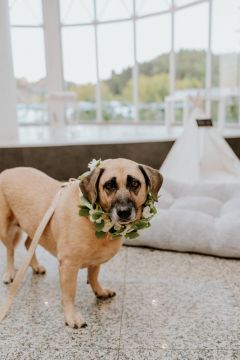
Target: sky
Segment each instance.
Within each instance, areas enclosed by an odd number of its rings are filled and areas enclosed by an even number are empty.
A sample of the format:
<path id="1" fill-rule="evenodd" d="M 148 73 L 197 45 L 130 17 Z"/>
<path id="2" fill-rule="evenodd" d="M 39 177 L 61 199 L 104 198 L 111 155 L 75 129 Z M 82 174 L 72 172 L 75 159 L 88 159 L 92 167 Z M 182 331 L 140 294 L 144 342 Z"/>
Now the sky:
<path id="1" fill-rule="evenodd" d="M 62 26 L 63 63 L 65 80 L 79 83 L 96 82 L 96 72 L 94 38 L 94 31 L 93 26 L 67 27 Z M 99 58 L 100 78 L 104 79 L 109 78 L 112 70 L 120 72 L 125 68 L 133 65 L 133 24 L 130 20 L 121 23 L 98 25 Z M 15 76 L 19 78 L 24 77 L 31 81 L 36 81 L 46 76 L 43 29 L 39 28 L 12 28 L 12 44 Z M 240 0 L 213 0 L 213 53 L 240 52 Z M 177 52 L 180 48 L 190 49 L 206 49 L 208 42 L 208 7 L 207 2 L 187 9 L 176 11 L 175 16 L 175 48 Z M 137 20 L 137 60 L 141 62 L 150 60 L 159 55 L 170 51 L 171 41 L 171 20 L 169 14 Z M 42 23 L 42 17 L 41 0 L 9 0 L 10 6 L 10 19 L 12 24 L 17 25 L 31 24 L 37 25 Z M 61 16 L 62 23 L 68 24 L 79 22 L 90 22 L 93 18 L 92 0 L 60 0 Z M 97 7 L 98 17 L 101 21 L 130 16 L 132 0 L 97 0 Z M 157 11 L 166 10 L 169 6 L 170 0 L 137 0 L 137 13 L 141 15 Z M 174 0 L 180 5 L 194 0 Z"/>

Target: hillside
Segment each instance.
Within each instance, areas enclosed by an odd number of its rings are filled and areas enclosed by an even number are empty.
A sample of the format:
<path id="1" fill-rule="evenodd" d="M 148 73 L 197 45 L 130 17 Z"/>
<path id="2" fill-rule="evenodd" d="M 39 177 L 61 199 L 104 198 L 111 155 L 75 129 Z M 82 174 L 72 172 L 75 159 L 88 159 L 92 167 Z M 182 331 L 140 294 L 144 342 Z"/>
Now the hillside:
<path id="1" fill-rule="evenodd" d="M 169 92 L 169 54 L 163 54 L 153 59 L 139 64 L 139 96 L 141 102 L 161 102 Z M 206 55 L 205 51 L 187 50 L 183 49 L 176 54 L 176 89 L 197 88 L 204 87 L 205 79 L 205 65 Z M 132 68 L 128 67 L 120 73 L 112 72 L 110 79 L 102 80 L 101 87 L 102 97 L 103 101 L 118 100 L 132 102 Z M 44 97 L 46 86 L 46 79 L 42 79 L 34 83 L 30 83 L 24 79 L 17 79 L 19 102 L 28 103 L 44 101 Z M 79 101 L 88 101 L 95 102 L 95 85 L 90 83 L 81 85 L 70 82 L 66 82 L 66 89 L 77 93 L 77 97 Z M 219 56 L 213 55 L 213 86 L 217 86 Z"/>
<path id="2" fill-rule="evenodd" d="M 163 54 L 147 62 L 139 63 L 139 91 L 140 101 L 147 102 L 155 102 L 162 101 L 169 91 L 169 54 Z M 204 87 L 205 79 L 205 69 L 206 51 L 186 50 L 183 49 L 176 54 L 176 89 L 197 88 Z M 112 70 L 111 78 L 102 81 L 102 96 L 103 100 L 123 100 L 132 101 L 132 68 L 128 67 L 119 74 Z M 68 88 L 78 93 L 79 100 L 94 101 L 95 93 L 95 89 L 93 84 L 79 85 L 68 83 Z M 217 85 L 218 69 L 218 64 L 219 60 L 218 56 L 213 55 L 213 85 Z"/>

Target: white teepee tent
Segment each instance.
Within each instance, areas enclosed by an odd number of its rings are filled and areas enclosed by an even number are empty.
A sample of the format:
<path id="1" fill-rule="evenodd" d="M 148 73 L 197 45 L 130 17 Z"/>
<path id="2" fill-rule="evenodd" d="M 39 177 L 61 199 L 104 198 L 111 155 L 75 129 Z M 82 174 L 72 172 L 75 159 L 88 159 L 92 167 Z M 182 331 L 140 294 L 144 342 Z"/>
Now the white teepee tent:
<path id="1" fill-rule="evenodd" d="M 193 114 L 192 119 L 188 121 L 181 137 L 176 141 L 160 169 L 160 171 L 166 179 L 169 179 L 188 184 L 207 183 L 240 183 L 240 162 L 230 147 L 225 140 L 220 134 L 216 128 L 208 126 L 207 127 L 201 126 L 199 127 L 195 121 L 196 115 Z"/>

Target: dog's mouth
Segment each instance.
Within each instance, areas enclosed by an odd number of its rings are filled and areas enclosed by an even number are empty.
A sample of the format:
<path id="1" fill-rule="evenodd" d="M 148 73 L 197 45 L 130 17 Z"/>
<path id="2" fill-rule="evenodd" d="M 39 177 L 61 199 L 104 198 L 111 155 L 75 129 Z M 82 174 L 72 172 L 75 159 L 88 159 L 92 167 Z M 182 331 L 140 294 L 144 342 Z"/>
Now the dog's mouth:
<path id="1" fill-rule="evenodd" d="M 130 223 L 134 221 L 135 219 L 131 220 L 118 220 L 118 224 L 123 225 L 129 224 Z"/>

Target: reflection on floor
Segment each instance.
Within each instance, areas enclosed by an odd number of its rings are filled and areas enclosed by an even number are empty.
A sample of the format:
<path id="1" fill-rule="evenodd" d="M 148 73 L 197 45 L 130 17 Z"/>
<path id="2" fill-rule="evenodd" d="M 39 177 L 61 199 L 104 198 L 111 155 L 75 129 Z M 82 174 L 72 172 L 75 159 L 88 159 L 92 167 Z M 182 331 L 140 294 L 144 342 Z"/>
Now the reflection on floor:
<path id="1" fill-rule="evenodd" d="M 47 267 L 48 273 L 44 276 L 33 275 L 29 269 L 23 286 L 8 316 L 0 325 L 0 360 L 7 360 L 93 360 L 97 359 L 108 360 L 143 360 L 148 359 L 157 360 L 177 360 L 214 359 L 219 360 L 240 359 L 240 261 L 220 259 L 212 257 L 136 248 L 123 247 L 120 253 L 102 268 L 101 277 L 102 282 L 117 291 L 117 296 L 113 300 L 97 301 L 86 282 L 86 274 L 84 270 L 80 272 L 77 298 L 77 302 L 88 323 L 88 327 L 80 330 L 72 330 L 65 326 L 60 304 L 60 295 L 56 260 L 43 250 L 38 248 L 39 257 L 42 263 Z M 5 261 L 5 249 L 0 244 L 0 271 L 2 274 Z M 0 284 L 0 301 L 2 302 L 7 293 L 7 286 Z M 23 257 L 23 250 L 19 248 L 17 258 L 17 266 Z"/>

